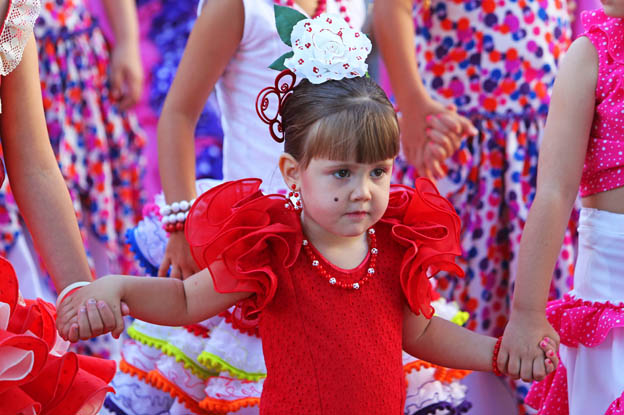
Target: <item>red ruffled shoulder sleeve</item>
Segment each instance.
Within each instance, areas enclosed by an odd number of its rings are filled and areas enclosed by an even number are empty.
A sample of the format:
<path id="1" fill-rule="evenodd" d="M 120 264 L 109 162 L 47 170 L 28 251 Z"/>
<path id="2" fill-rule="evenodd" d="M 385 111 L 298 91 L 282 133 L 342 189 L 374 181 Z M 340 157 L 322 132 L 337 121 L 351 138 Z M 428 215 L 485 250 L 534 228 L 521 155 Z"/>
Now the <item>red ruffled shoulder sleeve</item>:
<path id="1" fill-rule="evenodd" d="M 211 189 L 198 198 L 191 209 L 186 222 L 186 235 L 194 259 L 201 268 L 208 268 L 214 281 L 215 290 L 222 293 L 249 292 L 255 294 L 239 304 L 243 316 L 248 319 L 253 319 L 271 300 L 275 294 L 280 273 L 294 264 L 301 246 L 302 238 L 298 216 L 293 210 L 285 208 L 285 197 L 280 195 L 263 195 L 260 189 L 261 179 L 243 179 L 222 184 Z"/>
<path id="2" fill-rule="evenodd" d="M 442 270 L 460 276 L 464 275 L 463 271 L 455 262 L 455 257 L 461 254 L 460 239 L 460 220 L 450 202 L 440 195 L 433 183 L 429 179 L 420 178 L 416 180 L 414 188 L 398 185 L 392 185 L 388 208 L 381 221 L 390 225 L 392 238 L 402 246 L 406 248 L 400 269 L 400 279 L 403 291 L 412 311 L 417 314 L 421 313 L 429 319 L 435 311 L 431 305 L 433 287 L 428 279 Z"/>

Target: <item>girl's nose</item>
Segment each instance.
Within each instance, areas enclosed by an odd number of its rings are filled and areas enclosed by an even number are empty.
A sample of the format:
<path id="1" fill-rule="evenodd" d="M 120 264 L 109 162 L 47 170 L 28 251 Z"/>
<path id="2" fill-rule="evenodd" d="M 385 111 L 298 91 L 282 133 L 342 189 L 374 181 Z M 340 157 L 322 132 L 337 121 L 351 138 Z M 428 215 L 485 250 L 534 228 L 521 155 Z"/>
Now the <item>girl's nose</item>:
<path id="1" fill-rule="evenodd" d="M 366 201 L 371 199 L 371 192 L 370 185 L 371 185 L 370 181 L 365 178 L 364 179 L 358 180 L 352 192 L 352 197 L 351 195 L 352 200 L 357 201 Z"/>

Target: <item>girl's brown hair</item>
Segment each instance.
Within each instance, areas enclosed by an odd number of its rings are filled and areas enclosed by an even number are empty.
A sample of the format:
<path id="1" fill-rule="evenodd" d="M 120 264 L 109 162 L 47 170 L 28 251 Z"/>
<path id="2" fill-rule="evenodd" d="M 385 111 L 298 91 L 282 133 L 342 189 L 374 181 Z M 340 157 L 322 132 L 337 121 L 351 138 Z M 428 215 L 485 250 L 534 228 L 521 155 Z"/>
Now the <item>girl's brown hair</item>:
<path id="1" fill-rule="evenodd" d="M 399 150 L 399 128 L 396 114 L 384 91 L 371 79 L 364 77 L 328 81 L 320 84 L 312 84 L 305 78 L 294 88 L 293 93 L 286 101 L 281 113 L 285 140 L 283 149 L 306 167 L 313 158 L 325 158 L 333 160 L 354 160 L 359 163 L 373 163 L 395 157 Z"/>

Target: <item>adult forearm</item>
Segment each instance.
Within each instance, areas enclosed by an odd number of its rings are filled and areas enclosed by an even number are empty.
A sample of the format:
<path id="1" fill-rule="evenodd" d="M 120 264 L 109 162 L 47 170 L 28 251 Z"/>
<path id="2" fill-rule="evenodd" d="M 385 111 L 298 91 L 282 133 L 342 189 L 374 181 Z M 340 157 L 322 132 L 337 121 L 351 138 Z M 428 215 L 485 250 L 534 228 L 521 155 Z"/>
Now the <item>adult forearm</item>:
<path id="1" fill-rule="evenodd" d="M 396 99 L 400 109 L 413 105 L 420 99 L 429 96 L 423 84 L 419 72 L 414 47 L 414 24 L 412 16 L 412 0 L 383 0 L 375 3 L 373 15 L 375 36 L 387 69 Z"/>
<path id="2" fill-rule="evenodd" d="M 138 21 L 135 0 L 102 0 L 110 24 L 114 34 L 116 44 L 134 44 L 138 46 Z"/>
<path id="3" fill-rule="evenodd" d="M 194 133 L 196 120 L 174 110 L 168 112 L 166 103 L 158 127 L 158 158 L 161 181 L 166 200 L 170 203 L 181 200 L 189 200 L 196 197 L 195 182 L 195 152 Z"/>
<path id="4" fill-rule="evenodd" d="M 550 284 L 555 265 L 560 252 L 566 228 L 574 202 L 574 198 L 564 196 L 560 192 L 549 190 L 544 190 L 538 193 L 529 213 L 526 225 L 523 231 L 518 260 L 518 268 L 513 299 L 513 309 L 532 311 L 544 311 L 547 302 Z"/>
<path id="5" fill-rule="evenodd" d="M 49 141 L 44 115 L 37 63 L 36 44 L 32 36 L 25 50 L 21 64 L 10 74 L 3 78 L 2 87 L 3 112 L 1 117 L 0 130 L 8 177 L 16 200 L 44 262 L 53 279 L 56 289 L 60 291 L 71 283 L 91 279 L 86 257 L 69 194 Z"/>
<path id="6" fill-rule="evenodd" d="M 446 367 L 467 370 L 492 371 L 492 358 L 496 339 L 478 334 L 448 321 L 434 316 L 422 334 L 416 339 L 405 338 L 403 346 L 406 352 L 420 359 Z"/>
<path id="7" fill-rule="evenodd" d="M 47 163 L 33 160 L 28 163 L 9 164 L 7 168 L 10 176 L 13 193 L 33 239 L 37 250 L 41 256 L 58 292 L 73 282 L 91 280 L 91 275 L 73 208 L 66 185 L 50 151 L 51 162 L 46 168 L 35 169 L 30 166 L 43 166 Z"/>

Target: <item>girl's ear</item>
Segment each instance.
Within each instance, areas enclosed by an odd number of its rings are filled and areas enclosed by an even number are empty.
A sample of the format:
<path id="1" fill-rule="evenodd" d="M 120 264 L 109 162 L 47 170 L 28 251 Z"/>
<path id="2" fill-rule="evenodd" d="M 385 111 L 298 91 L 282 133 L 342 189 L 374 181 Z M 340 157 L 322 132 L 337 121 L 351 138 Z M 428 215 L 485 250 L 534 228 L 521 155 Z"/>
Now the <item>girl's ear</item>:
<path id="1" fill-rule="evenodd" d="M 298 161 L 291 155 L 287 153 L 282 153 L 279 159 L 279 168 L 283 177 L 284 182 L 286 183 L 288 189 L 291 189 L 294 184 L 295 188 L 299 188 L 300 172 L 300 165 Z"/>

